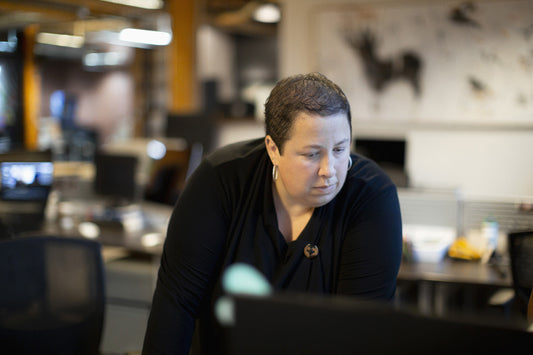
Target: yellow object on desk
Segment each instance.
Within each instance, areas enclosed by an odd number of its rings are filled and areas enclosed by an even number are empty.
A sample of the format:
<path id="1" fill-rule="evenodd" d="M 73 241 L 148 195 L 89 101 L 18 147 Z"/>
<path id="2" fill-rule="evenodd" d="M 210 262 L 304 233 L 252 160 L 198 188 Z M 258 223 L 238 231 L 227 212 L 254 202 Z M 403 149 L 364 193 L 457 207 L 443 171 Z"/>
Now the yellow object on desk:
<path id="1" fill-rule="evenodd" d="M 481 259 L 482 253 L 471 245 L 465 237 L 458 237 L 452 244 L 448 250 L 448 255 L 453 258 L 468 260 L 476 260 Z"/>

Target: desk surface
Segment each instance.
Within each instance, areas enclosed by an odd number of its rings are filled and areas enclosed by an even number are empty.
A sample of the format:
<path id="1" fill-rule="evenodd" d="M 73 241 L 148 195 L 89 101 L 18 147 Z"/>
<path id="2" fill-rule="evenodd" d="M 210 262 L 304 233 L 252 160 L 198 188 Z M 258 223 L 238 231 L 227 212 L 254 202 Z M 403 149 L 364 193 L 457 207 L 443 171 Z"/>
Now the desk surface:
<path id="1" fill-rule="evenodd" d="M 133 228 L 126 228 L 120 223 L 112 223 L 108 221 L 92 221 L 89 219 L 77 218 L 67 229 L 61 222 L 59 218 L 55 220 L 47 220 L 44 224 L 42 228 L 38 233 L 43 234 L 62 236 L 66 236 L 95 239 L 106 246 L 122 247 L 132 252 L 157 256 L 161 255 L 166 234 L 166 230 L 173 206 L 144 202 L 139 205 L 142 216 L 142 224 Z M 82 223 L 92 222 L 98 227 L 99 231 L 98 235 L 89 237 L 85 235 L 80 227 Z"/>
<path id="2" fill-rule="evenodd" d="M 512 287 L 511 269 L 507 266 L 498 266 L 472 261 L 463 261 L 446 258 L 441 263 L 420 263 L 403 261 L 399 271 L 398 280 L 413 281 L 425 281 L 434 282 L 493 286 L 500 287 Z M 156 256 L 161 255 L 167 226 L 172 210 L 172 206 L 147 202 L 142 202 L 139 206 L 144 218 L 148 221 L 143 227 L 130 230 L 113 226 L 100 225 L 100 233 L 95 239 L 107 246 L 123 247 L 129 251 Z M 40 232 L 53 235 L 83 237 L 77 225 L 74 225 L 70 228 L 62 228 L 58 220 L 47 221 Z M 77 223 L 85 221 L 81 219 Z"/>
<path id="3" fill-rule="evenodd" d="M 455 260 L 445 258 L 441 263 L 428 263 L 402 262 L 398 276 L 398 280 L 440 282 L 449 283 L 468 284 L 484 286 L 512 287 L 512 279 L 509 266 L 486 264 L 480 262 Z"/>

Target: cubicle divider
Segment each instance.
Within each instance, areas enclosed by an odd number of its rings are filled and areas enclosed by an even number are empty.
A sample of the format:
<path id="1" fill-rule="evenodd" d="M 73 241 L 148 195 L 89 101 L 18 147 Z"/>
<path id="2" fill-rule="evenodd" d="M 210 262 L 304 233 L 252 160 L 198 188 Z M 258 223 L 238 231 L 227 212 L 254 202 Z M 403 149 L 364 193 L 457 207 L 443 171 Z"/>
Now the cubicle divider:
<path id="1" fill-rule="evenodd" d="M 458 236 L 465 236 L 470 230 L 479 229 L 485 221 L 490 220 L 498 223 L 499 231 L 504 234 L 514 231 L 523 230 L 533 230 L 533 197 L 527 197 L 519 198 L 515 197 L 487 196 L 482 197 L 472 196 L 463 196 L 459 190 L 416 189 L 412 188 L 404 189 L 399 188 L 398 192 L 401 208 L 403 225 L 415 224 L 420 225 L 447 226 L 456 228 Z"/>
<path id="2" fill-rule="evenodd" d="M 465 196 L 457 191 L 449 190 L 399 189 L 399 194 L 404 232 L 404 241 L 409 241 L 414 227 L 426 227 L 425 231 L 429 233 L 440 228 L 450 228 L 456 231 L 456 239 L 464 237 L 467 241 L 485 237 L 483 229 L 487 222 L 492 223 L 498 236 L 495 254 L 485 258 L 471 260 L 465 259 L 458 260 L 448 257 L 446 244 L 440 258 L 433 263 L 426 263 L 427 260 L 415 260 L 406 248 L 400 271 L 396 301 L 400 307 L 412 307 L 425 314 L 443 316 L 452 314 L 457 315 L 466 313 L 482 317 L 498 317 L 511 324 L 524 321 L 520 314 L 514 314 L 508 303 L 512 298 L 512 281 L 507 243 L 507 234 L 517 231 L 533 230 L 533 211 L 527 197 L 520 199 L 509 197 Z M 439 243 L 434 233 L 428 244 L 433 248 Z M 501 302 L 495 302 L 495 295 L 511 295 Z"/>

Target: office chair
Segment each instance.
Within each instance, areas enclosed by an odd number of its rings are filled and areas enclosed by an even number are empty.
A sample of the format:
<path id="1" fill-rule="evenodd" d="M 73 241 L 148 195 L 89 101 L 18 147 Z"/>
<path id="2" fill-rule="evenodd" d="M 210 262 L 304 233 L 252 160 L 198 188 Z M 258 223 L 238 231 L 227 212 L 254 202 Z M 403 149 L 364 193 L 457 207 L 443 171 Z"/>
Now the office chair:
<path id="1" fill-rule="evenodd" d="M 17 238 L 0 242 L 0 352 L 9 354 L 98 354 L 103 325 L 105 301 L 103 264 L 100 245 L 97 241 L 78 239 L 44 236 Z"/>
<path id="2" fill-rule="evenodd" d="M 513 288 L 515 293 L 514 297 L 514 301 L 521 313 L 527 314 L 529 300 L 532 293 L 533 285 L 533 231 L 523 231 L 521 232 L 513 232 L 508 234 L 508 244 L 513 284 Z"/>

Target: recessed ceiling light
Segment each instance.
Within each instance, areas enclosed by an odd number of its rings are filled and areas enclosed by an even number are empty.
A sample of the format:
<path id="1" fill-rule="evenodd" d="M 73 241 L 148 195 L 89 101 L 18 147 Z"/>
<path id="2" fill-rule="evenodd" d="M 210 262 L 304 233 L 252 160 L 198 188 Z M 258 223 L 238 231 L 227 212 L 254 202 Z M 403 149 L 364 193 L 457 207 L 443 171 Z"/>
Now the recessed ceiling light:
<path id="1" fill-rule="evenodd" d="M 280 10 L 278 6 L 274 4 L 262 4 L 254 11 L 253 16 L 254 20 L 265 23 L 276 23 L 280 21 L 281 15 Z"/>

